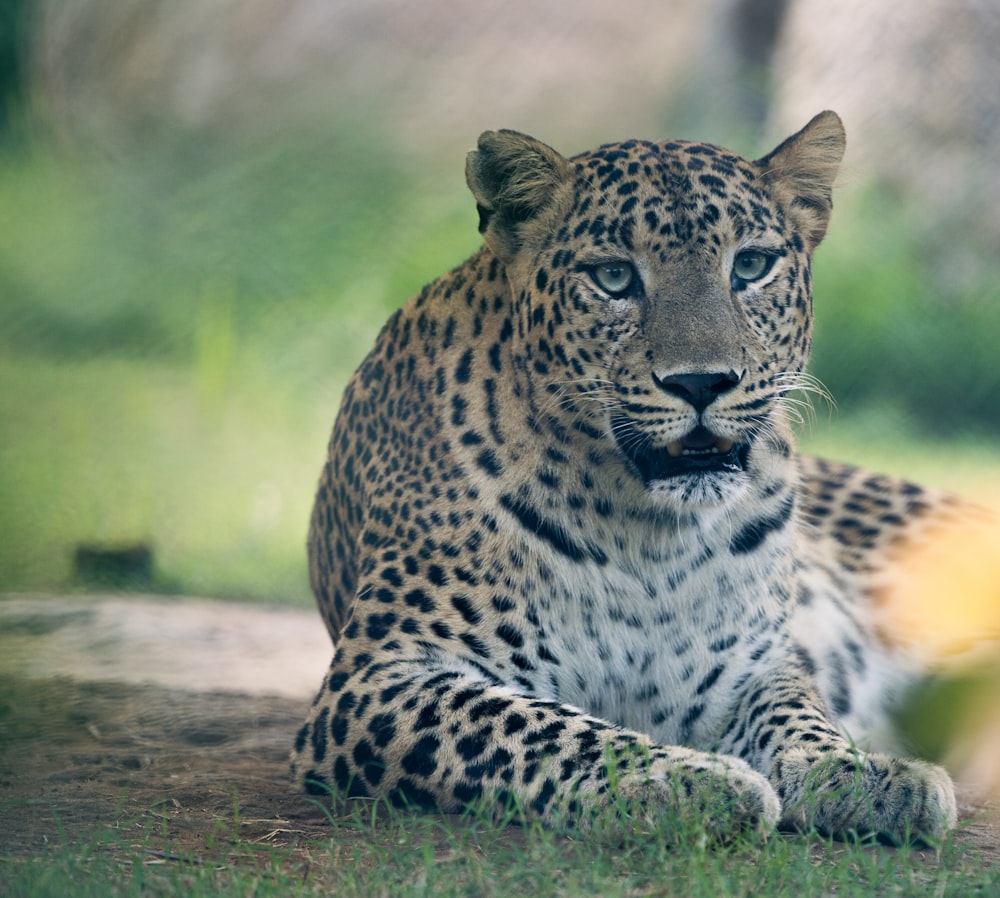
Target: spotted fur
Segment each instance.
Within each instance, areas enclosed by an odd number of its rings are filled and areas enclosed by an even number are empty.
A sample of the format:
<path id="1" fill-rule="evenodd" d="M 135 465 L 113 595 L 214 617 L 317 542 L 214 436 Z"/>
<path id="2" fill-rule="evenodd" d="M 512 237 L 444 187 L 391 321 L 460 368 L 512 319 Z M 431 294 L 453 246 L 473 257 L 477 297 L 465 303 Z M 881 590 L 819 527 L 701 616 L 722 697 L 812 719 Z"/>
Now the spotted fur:
<path id="1" fill-rule="evenodd" d="M 293 751 L 294 775 L 305 790 L 375 797 L 451 811 L 485 800 L 555 824 L 585 827 L 607 812 L 623 827 L 652 818 L 698 816 L 720 831 L 785 822 L 828 830 L 936 837 L 955 823 L 955 802 L 948 774 L 931 764 L 865 751 L 908 673 L 873 625 L 873 596 L 892 544 L 944 501 L 913 486 L 795 455 L 789 423 L 809 351 L 812 321 L 810 259 L 830 219 L 832 185 L 845 144 L 840 120 L 827 111 L 756 163 L 705 143 L 627 141 L 567 159 L 530 137 L 507 131 L 484 133 L 466 165 L 485 246 L 394 314 L 346 390 L 320 484 L 309 537 L 312 583 L 335 647 L 334 659 Z"/>

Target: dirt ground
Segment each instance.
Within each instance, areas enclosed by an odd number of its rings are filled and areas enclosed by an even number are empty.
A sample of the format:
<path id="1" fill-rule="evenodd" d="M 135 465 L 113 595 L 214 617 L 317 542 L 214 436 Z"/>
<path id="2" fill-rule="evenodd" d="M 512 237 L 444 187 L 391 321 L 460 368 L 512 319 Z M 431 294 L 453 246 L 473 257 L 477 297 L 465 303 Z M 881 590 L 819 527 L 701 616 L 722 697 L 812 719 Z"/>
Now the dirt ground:
<path id="1" fill-rule="evenodd" d="M 288 751 L 328 660 L 329 644 L 315 613 L 189 600 L 89 597 L 0 599 L 0 856 L 37 856 L 54 844 L 87 845 L 112 838 L 122 849 L 197 859 L 217 856 L 219 845 L 273 845 L 297 855 L 330 838 L 330 826 L 321 808 L 290 790 L 287 775 Z M 992 864 L 1000 864 L 1000 813 L 965 789 L 962 796 L 962 828 L 957 838 L 965 849 Z"/>
<path id="2" fill-rule="evenodd" d="M 24 597 L 0 601 L 0 855 L 32 856 L 55 844 L 87 845 L 98 839 L 149 852 L 151 846 L 187 857 L 215 856 L 220 845 L 237 841 L 293 847 L 329 837 L 329 826 L 322 810 L 288 787 L 288 752 L 330 658 L 330 643 L 315 612 L 192 600 L 137 597 Z"/>

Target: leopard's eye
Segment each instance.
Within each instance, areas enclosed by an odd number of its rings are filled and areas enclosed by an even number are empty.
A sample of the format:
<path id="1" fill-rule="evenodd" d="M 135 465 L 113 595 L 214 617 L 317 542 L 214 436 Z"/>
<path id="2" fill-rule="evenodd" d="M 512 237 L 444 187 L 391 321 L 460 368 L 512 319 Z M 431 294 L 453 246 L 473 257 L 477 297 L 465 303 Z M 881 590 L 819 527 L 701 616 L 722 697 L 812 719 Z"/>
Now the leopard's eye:
<path id="1" fill-rule="evenodd" d="M 774 261 L 774 257 L 763 252 L 755 250 L 745 250 L 736 254 L 732 266 L 731 279 L 735 288 L 760 279 L 770 271 Z"/>
<path id="2" fill-rule="evenodd" d="M 628 291 L 634 279 L 634 271 L 632 266 L 625 262 L 614 262 L 595 266 L 592 270 L 592 276 L 598 285 L 608 293 L 614 296 L 620 296 Z"/>

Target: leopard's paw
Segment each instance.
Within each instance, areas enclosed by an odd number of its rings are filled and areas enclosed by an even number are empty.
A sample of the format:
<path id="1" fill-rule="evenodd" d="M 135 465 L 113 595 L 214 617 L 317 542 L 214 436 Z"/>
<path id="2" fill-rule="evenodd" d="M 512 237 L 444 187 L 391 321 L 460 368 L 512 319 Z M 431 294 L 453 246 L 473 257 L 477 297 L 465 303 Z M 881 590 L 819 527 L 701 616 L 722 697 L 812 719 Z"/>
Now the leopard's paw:
<path id="1" fill-rule="evenodd" d="M 786 806 L 783 822 L 800 827 L 812 827 L 826 833 L 872 835 L 896 844 L 939 840 L 957 822 L 957 808 L 953 784 L 946 770 L 927 762 L 844 750 L 821 754 L 805 749 L 792 749 L 782 755 L 775 765 L 774 780 L 779 794 L 785 798 Z M 793 790 L 799 793 L 793 798 L 789 793 Z"/>
<path id="2" fill-rule="evenodd" d="M 767 779 L 736 757 L 692 752 L 692 757 L 682 762 L 657 762 L 646 770 L 626 773 L 620 776 L 608 793 L 609 805 L 602 817 L 607 820 L 610 815 L 617 825 L 643 831 L 676 832 L 678 839 L 703 835 L 711 840 L 721 841 L 747 831 L 770 832 L 780 817 L 781 806 L 777 796 Z"/>

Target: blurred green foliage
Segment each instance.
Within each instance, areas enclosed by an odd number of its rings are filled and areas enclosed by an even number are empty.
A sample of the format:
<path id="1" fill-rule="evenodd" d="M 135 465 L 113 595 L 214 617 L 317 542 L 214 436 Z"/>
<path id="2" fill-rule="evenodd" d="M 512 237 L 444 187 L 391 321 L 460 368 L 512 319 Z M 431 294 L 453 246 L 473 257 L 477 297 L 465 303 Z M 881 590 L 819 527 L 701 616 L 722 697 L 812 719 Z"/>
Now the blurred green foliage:
<path id="1" fill-rule="evenodd" d="M 341 119 L 334 128 L 234 141 L 177 141 L 88 155 L 49 136 L 26 136 L 0 149 L 0 436 L 0 590 L 65 588 L 71 581 L 72 548 L 79 543 L 124 544 L 147 541 L 155 550 L 158 589 L 308 602 L 304 541 L 313 491 L 341 389 L 390 311 L 434 277 L 463 260 L 478 244 L 475 210 L 464 186 L 460 156 L 429 170 L 389 154 L 390 143 L 365 121 Z M 1000 306 L 991 287 L 998 272 L 988 266 L 957 294 L 943 290 L 902 206 L 874 193 L 839 211 L 816 262 L 817 324 L 814 370 L 845 410 L 831 427 L 820 408 L 818 428 L 845 435 L 851 460 L 864 461 L 865 445 L 880 451 L 924 433 L 940 436 L 970 428 L 995 437 L 1000 424 L 993 344 L 1000 335 Z M 949 466 L 963 456 L 948 443 Z"/>
<path id="2" fill-rule="evenodd" d="M 815 341 L 811 367 L 847 414 L 874 406 L 902 416 L 916 433 L 926 436 L 978 435 L 986 439 L 1000 433 L 1000 287 L 1000 259 L 970 253 L 962 234 L 934 229 L 902 198 L 873 188 L 850 195 L 836 207 L 830 234 L 817 253 Z"/>
<path id="3" fill-rule="evenodd" d="M 449 186 L 378 151 L 386 142 L 346 126 L 335 134 L 275 138 L 250 146 L 179 146 L 111 159 L 84 158 L 49 140 L 20 140 L 0 154 L 0 527 L 0 590 L 67 588 L 74 545 L 81 542 L 116 545 L 147 541 L 155 547 L 158 589 L 309 602 L 304 547 L 310 504 L 340 392 L 393 307 L 474 249 L 479 239 L 457 159 Z"/>
<path id="4" fill-rule="evenodd" d="M 922 757 L 941 762 L 947 761 L 952 753 L 991 720 L 1000 696 L 1000 667 L 995 658 L 992 663 L 956 665 L 953 670 L 947 670 L 927 679 L 911 690 L 895 714 L 895 724 L 907 739 L 907 749 Z"/>
<path id="5" fill-rule="evenodd" d="M 0 277 L 5 325 L 3 343 L 63 357 L 106 354 L 183 359 L 196 344 L 198 328 L 218 326 L 219 302 L 232 305 L 232 323 L 244 336 L 267 336 L 273 327 L 302 327 L 302 315 L 350 304 L 348 278 L 366 282 L 363 297 L 373 318 L 383 317 L 393 305 L 386 297 L 432 275 L 422 242 L 433 237 L 431 229 L 452 224 L 456 211 L 424 207 L 424 221 L 400 216 L 419 180 L 379 151 L 380 141 L 365 141 L 354 128 L 333 135 L 299 136 L 293 144 L 275 138 L 259 147 L 206 146 L 195 153 L 175 146 L 110 160 L 80 159 L 46 143 L 9 153 L 0 164 L 0 212 L 3 236 Z"/>

